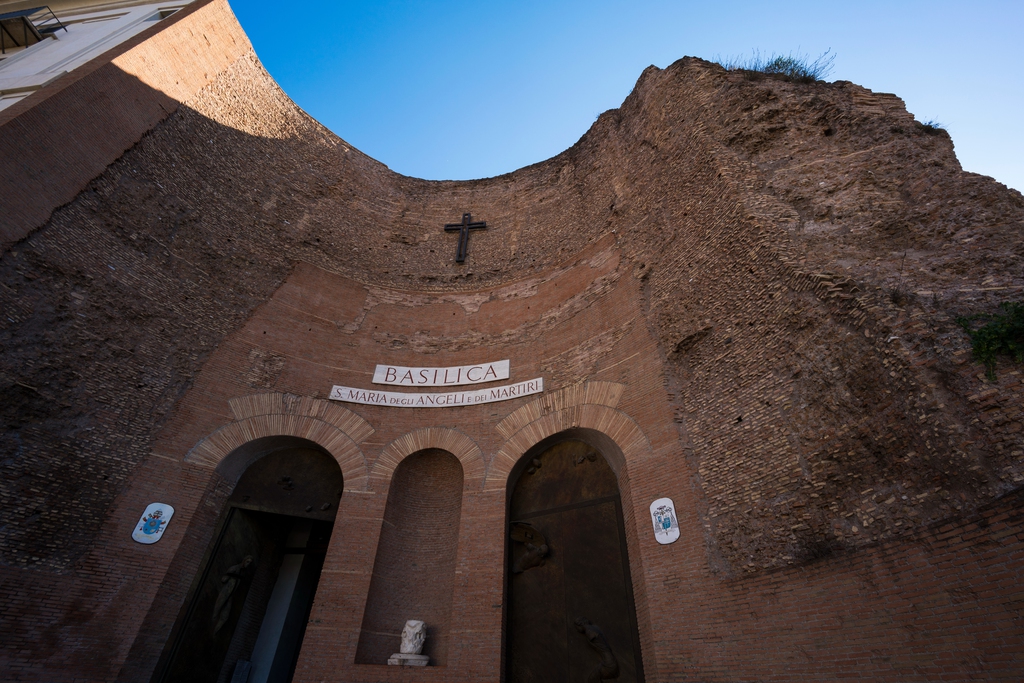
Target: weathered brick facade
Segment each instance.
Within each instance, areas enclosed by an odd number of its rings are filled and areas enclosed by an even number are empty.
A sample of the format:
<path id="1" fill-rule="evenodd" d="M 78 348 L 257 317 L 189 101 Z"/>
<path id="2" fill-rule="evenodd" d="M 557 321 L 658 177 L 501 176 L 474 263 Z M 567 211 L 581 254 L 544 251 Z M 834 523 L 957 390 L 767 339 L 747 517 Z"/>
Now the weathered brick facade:
<path id="1" fill-rule="evenodd" d="M 345 482 L 295 681 L 497 681 L 501 678 L 508 476 L 522 456 L 544 438 L 568 432 L 598 448 L 618 478 L 647 681 L 1014 680 L 1024 671 L 1024 445 L 1020 370 L 1007 363 L 987 382 L 954 318 L 1021 295 L 1024 199 L 990 179 L 962 172 L 947 134 L 917 125 L 898 100 L 851 85 L 756 80 L 692 58 L 645 72 L 631 95 L 564 154 L 509 175 L 469 182 L 430 182 L 399 176 L 350 147 L 297 109 L 263 71 L 223 0 L 199 5 L 9 109 L 0 121 L 4 251 L 0 263 L 0 377 L 4 426 L 0 441 L 0 670 L 7 681 L 148 681 L 177 619 L 239 473 L 237 455 L 262 437 L 310 440 L 337 459 Z M 510 358 L 511 382 L 544 377 L 545 393 L 488 405 L 418 410 L 336 403 L 326 399 L 332 384 L 369 388 L 374 365 L 445 366 Z M 423 557 L 433 588 L 422 607 L 437 615 L 440 666 L 409 672 L 371 663 L 391 644 L 375 642 L 377 617 L 393 610 L 386 558 Z M 142 547 L 129 537 L 141 510 L 156 499 L 176 506 L 176 515 L 160 543 Z M 676 501 L 682 537 L 670 546 L 654 542 L 647 505 L 663 495 Z M 430 543 L 394 546 L 403 509 L 440 520 Z M 455 264 L 455 238 L 441 229 L 469 210 L 489 228 L 474 235 L 467 264 Z M 435 481 L 428 494 L 409 496 L 410 479 Z"/>

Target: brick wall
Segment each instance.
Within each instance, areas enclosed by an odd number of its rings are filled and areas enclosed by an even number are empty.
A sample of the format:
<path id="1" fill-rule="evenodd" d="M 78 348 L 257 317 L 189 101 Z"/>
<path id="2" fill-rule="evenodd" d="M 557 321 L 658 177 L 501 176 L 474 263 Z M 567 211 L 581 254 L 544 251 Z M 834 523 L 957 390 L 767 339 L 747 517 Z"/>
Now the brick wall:
<path id="1" fill-rule="evenodd" d="M 207 547 L 229 487 L 217 471 L 219 440 L 259 429 L 325 439 L 347 482 L 295 680 L 404 681 L 408 673 L 355 664 L 387 508 L 402 456 L 433 447 L 454 454 L 464 473 L 454 560 L 447 664 L 416 675 L 438 681 L 498 680 L 501 665 L 506 476 L 519 453 L 565 428 L 603 435 L 619 480 L 648 680 L 994 679 L 1020 672 L 1021 478 L 1024 472 L 1019 371 L 1001 364 L 996 382 L 985 381 L 953 319 L 960 313 L 988 310 L 1023 287 L 1011 237 L 1024 216 L 1020 195 L 960 170 L 947 141 L 915 127 L 898 104 L 850 85 L 750 80 L 694 59 L 646 72 L 621 108 L 604 114 L 573 148 L 550 160 L 495 179 L 434 183 L 395 175 L 298 112 L 260 66 L 222 4 L 210 3 L 187 15 L 219 23 L 214 54 L 240 56 L 204 71 L 202 53 L 176 52 L 138 82 L 194 70 L 206 79 L 170 99 L 183 102 L 119 148 L 84 153 L 95 167 L 50 216 L 14 236 L 0 258 L 1 446 L 0 664 L 8 680 L 147 680 Z M 368 387 L 374 364 L 453 365 L 509 357 L 514 381 L 544 376 L 545 395 L 484 406 L 431 410 L 353 406 L 347 415 L 324 407 L 331 384 Z M 160 544 L 144 547 L 129 540 L 137 516 L 156 499 L 179 511 Z M 647 504 L 665 495 L 676 501 L 683 537 L 660 547 L 650 533 Z M 474 236 L 467 265 L 454 264 L 454 238 L 441 228 L 468 210 L 489 224 Z M 247 417 L 235 410 L 253 394 L 272 407 Z M 34 197 L 23 177 L 7 174 L 2 183 Z M 72 119 L 53 115 L 45 126 L 74 131 Z M 142 36 L 132 50 L 156 50 L 159 36 Z M 898 281 L 915 296 L 891 296 Z"/>
<path id="2" fill-rule="evenodd" d="M 450 630 L 451 601 L 463 488 L 462 467 L 456 457 L 444 451 L 432 450 L 409 455 L 396 469 L 382 523 L 355 661 L 360 664 L 383 665 L 392 654 L 400 651 L 402 629 L 408 619 L 419 619 L 427 624 L 427 640 L 423 652 L 435 666 L 445 666 L 451 637 Z"/>
<path id="3" fill-rule="evenodd" d="M 69 73 L 0 113 L 0 182 L 5 190 L 0 198 L 0 247 L 5 249 L 43 224 L 56 208 L 72 200 L 94 178 L 150 130 L 245 53 L 248 43 L 226 1 L 198 0 L 176 14 Z"/>

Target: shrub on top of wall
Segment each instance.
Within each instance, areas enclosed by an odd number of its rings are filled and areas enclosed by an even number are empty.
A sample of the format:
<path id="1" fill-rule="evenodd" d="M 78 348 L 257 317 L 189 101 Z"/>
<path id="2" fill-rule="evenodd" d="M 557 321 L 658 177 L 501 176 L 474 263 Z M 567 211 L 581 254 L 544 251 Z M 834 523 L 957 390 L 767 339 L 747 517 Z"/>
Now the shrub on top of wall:
<path id="1" fill-rule="evenodd" d="M 831 74 L 835 57 L 830 48 L 812 61 L 809 56 L 790 53 L 786 55 L 772 53 L 770 56 L 762 56 L 759 51 L 754 51 L 750 58 L 717 58 L 713 60 L 730 71 L 744 71 L 753 77 L 763 75 L 777 76 L 797 82 L 808 83 L 825 80 Z"/>

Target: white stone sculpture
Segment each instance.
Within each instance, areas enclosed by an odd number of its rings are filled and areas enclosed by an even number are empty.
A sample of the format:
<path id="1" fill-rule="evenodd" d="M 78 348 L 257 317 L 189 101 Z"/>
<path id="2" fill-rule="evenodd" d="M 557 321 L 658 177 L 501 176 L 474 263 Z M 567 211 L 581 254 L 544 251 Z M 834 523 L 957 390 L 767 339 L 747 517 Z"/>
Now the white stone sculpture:
<path id="1" fill-rule="evenodd" d="M 419 620 L 408 620 L 402 630 L 400 653 L 393 654 L 388 660 L 388 665 L 405 666 L 426 666 L 429 661 L 429 656 L 420 654 L 423 648 L 426 637 L 426 626 L 424 622 Z"/>

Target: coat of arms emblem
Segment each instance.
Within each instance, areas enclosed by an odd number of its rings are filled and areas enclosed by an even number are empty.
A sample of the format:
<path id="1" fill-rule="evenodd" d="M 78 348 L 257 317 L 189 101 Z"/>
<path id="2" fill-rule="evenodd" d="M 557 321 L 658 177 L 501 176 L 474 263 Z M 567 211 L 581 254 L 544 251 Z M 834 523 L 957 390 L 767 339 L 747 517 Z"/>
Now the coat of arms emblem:
<path id="1" fill-rule="evenodd" d="M 650 509 L 656 540 L 661 544 L 670 544 L 679 538 L 680 532 L 672 500 L 668 498 L 661 498 L 656 500 L 650 505 Z"/>
<path id="2" fill-rule="evenodd" d="M 139 543 L 152 544 L 158 541 L 162 536 L 175 510 L 170 505 L 159 503 L 153 503 L 147 507 L 132 533 L 132 538 Z"/>

